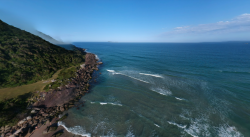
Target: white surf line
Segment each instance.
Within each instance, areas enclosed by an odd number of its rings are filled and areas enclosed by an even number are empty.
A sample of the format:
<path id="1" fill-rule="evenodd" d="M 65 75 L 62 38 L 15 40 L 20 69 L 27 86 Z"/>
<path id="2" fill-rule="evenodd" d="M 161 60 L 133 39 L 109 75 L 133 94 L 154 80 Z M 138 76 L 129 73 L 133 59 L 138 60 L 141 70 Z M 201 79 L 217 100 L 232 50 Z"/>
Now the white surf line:
<path id="1" fill-rule="evenodd" d="M 115 105 L 122 106 L 122 104 L 112 103 L 107 103 L 110 104 Z"/>
<path id="2" fill-rule="evenodd" d="M 160 127 L 159 125 L 155 124 L 154 123 L 155 126 Z"/>
<path id="3" fill-rule="evenodd" d="M 171 91 L 159 88 L 153 88 L 149 89 L 159 94 L 166 96 L 172 95 L 172 92 Z"/>
<path id="4" fill-rule="evenodd" d="M 178 127 L 183 129 L 186 128 L 186 125 L 181 125 L 173 122 L 167 121 L 169 124 L 176 125 Z"/>
<path id="5" fill-rule="evenodd" d="M 108 72 L 110 72 L 114 73 L 116 71 L 112 70 L 109 70 L 107 69 Z"/>
<path id="6" fill-rule="evenodd" d="M 106 105 L 108 103 L 104 102 L 100 102 L 101 105 Z"/>
<path id="7" fill-rule="evenodd" d="M 107 105 L 108 104 L 113 105 L 122 106 L 122 104 L 115 103 L 105 102 L 100 102 L 100 105 Z"/>
<path id="8" fill-rule="evenodd" d="M 95 54 L 95 57 L 99 62 L 100 58 L 98 57 L 99 56 Z"/>
<path id="9" fill-rule="evenodd" d="M 126 76 L 131 78 L 145 83 L 150 83 L 148 82 L 143 80 L 130 76 L 120 73 L 118 73 L 113 70 L 109 70 L 107 69 L 108 72 L 110 72 L 114 74 L 118 74 Z"/>
<path id="10" fill-rule="evenodd" d="M 73 135 L 78 135 L 86 137 L 91 137 L 91 134 L 90 133 L 86 133 L 86 132 L 81 126 L 69 127 L 71 128 L 66 127 L 64 123 L 62 121 L 58 121 L 58 126 L 62 126 L 69 132 L 75 134 Z"/>
<path id="11" fill-rule="evenodd" d="M 150 74 L 144 73 L 140 73 L 139 74 L 143 75 L 154 76 L 152 77 L 164 78 L 162 76 L 155 74 Z"/>
<path id="12" fill-rule="evenodd" d="M 129 76 L 127 77 L 129 77 L 136 80 L 146 83 L 150 83 L 149 82 L 139 79 Z M 123 75 L 125 74 L 120 74 Z M 125 76 L 127 76 L 126 74 Z"/>
<path id="13" fill-rule="evenodd" d="M 177 100 L 184 100 L 186 99 L 175 97 Z"/>

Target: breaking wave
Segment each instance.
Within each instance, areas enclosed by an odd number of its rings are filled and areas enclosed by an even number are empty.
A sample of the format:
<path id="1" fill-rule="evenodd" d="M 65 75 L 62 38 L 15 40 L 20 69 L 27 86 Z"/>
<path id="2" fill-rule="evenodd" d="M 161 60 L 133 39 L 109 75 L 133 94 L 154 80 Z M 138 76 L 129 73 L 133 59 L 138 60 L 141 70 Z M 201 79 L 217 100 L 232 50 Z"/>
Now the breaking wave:
<path id="1" fill-rule="evenodd" d="M 155 126 L 160 127 L 159 125 L 155 124 L 154 123 Z"/>
<path id="2" fill-rule="evenodd" d="M 140 73 L 139 74 L 143 75 L 154 76 L 152 77 L 164 78 L 162 76 L 155 74 L 150 74 L 144 73 Z"/>
<path id="3" fill-rule="evenodd" d="M 112 73 L 114 76 L 114 74 L 118 74 L 129 77 L 136 80 L 146 83 L 150 83 L 148 82 L 137 78 L 127 75 L 126 75 L 122 73 L 115 72 L 114 70 L 107 70 L 107 71 Z"/>
<path id="4" fill-rule="evenodd" d="M 175 97 L 177 100 L 184 100 L 186 99 Z"/>
<path id="5" fill-rule="evenodd" d="M 167 95 L 172 95 L 172 92 L 171 91 L 167 89 L 157 88 L 151 88 L 152 91 L 159 93 L 159 94 L 169 96 Z"/>
<path id="6" fill-rule="evenodd" d="M 100 105 L 105 105 L 109 104 L 113 105 L 122 106 L 122 104 L 116 103 L 104 102 L 100 102 Z"/>
<path id="7" fill-rule="evenodd" d="M 97 104 L 104 105 L 109 105 L 107 104 L 114 105 L 121 106 L 123 105 L 119 103 L 105 102 L 89 102 L 92 104 L 99 103 Z"/>
<path id="8" fill-rule="evenodd" d="M 100 60 L 100 57 L 99 59 L 98 55 L 95 54 L 95 58 L 98 60 Z"/>
<path id="9" fill-rule="evenodd" d="M 219 133 L 217 134 L 221 137 L 243 137 L 243 135 L 239 132 L 237 130 L 234 126 L 230 126 L 226 124 L 222 125 L 221 125 L 218 130 Z"/>
<path id="10" fill-rule="evenodd" d="M 69 132 L 73 134 L 78 135 L 89 137 L 91 137 L 91 134 L 86 132 L 86 130 L 80 126 L 76 126 L 72 127 L 69 128 L 65 126 L 65 124 L 61 121 L 59 121 L 58 124 L 58 126 L 62 126 Z"/>
<path id="11" fill-rule="evenodd" d="M 186 125 L 176 124 L 178 123 L 168 121 L 169 124 L 174 125 L 178 127 L 183 129 L 186 128 Z"/>

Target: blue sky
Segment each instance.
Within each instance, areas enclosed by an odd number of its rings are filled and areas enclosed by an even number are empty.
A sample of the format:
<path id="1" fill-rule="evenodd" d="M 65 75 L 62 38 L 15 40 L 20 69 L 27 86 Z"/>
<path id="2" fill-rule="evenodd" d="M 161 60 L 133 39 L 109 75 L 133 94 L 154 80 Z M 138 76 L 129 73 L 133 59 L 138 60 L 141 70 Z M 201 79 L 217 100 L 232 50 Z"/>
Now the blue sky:
<path id="1" fill-rule="evenodd" d="M 17 0 L 0 0 L 0 19 L 12 25 L 28 30 L 32 28 L 45 33 L 57 39 L 68 42 L 82 41 L 97 42 L 109 41 L 126 42 L 199 42 L 222 41 L 243 41 L 250 40 L 250 0 L 163 0 L 78 0 Z"/>

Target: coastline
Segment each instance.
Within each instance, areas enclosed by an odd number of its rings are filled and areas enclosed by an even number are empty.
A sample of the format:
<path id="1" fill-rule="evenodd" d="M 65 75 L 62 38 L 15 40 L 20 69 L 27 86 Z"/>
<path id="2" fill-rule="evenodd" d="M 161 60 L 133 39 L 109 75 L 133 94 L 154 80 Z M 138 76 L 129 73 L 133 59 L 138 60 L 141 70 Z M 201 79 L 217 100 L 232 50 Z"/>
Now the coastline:
<path id="1" fill-rule="evenodd" d="M 0 137 L 14 137 L 18 136 L 33 137 L 39 136 L 48 137 L 55 136 L 55 137 L 60 135 L 62 137 L 75 136 L 74 134 L 67 131 L 63 126 L 58 126 L 58 122 L 66 118 L 67 114 L 63 115 L 62 118 L 59 118 L 60 114 L 72 107 L 76 107 L 78 109 L 84 106 L 84 102 L 79 102 L 82 96 L 89 92 L 88 91 L 90 86 L 89 81 L 92 77 L 92 73 L 98 70 L 97 66 L 103 63 L 101 62 L 97 62 L 99 58 L 96 58 L 96 55 L 91 53 L 87 53 L 84 51 L 86 54 L 85 59 L 85 63 L 81 65 L 79 70 L 77 70 L 75 78 L 71 78 L 71 82 L 69 84 L 58 87 L 58 89 L 46 92 L 41 92 L 37 102 L 35 102 L 31 107 L 27 108 L 30 109 L 30 113 L 27 117 L 20 121 L 19 121 L 17 125 L 11 127 L 7 126 L 1 128 Z"/>

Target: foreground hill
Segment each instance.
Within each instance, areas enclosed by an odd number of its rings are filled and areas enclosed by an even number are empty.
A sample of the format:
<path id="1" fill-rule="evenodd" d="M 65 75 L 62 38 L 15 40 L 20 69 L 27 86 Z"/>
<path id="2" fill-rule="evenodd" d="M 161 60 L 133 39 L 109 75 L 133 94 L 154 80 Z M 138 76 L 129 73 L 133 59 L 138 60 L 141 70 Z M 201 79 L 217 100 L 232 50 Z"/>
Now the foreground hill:
<path id="1" fill-rule="evenodd" d="M 33 83 L 40 80 L 49 78 L 59 69 L 79 64 L 84 62 L 84 51 L 76 47 L 71 51 L 52 44 L 46 41 L 41 38 L 23 30 L 14 27 L 7 24 L 0 20 L 0 88 L 9 87 L 13 87 L 25 84 Z"/>

